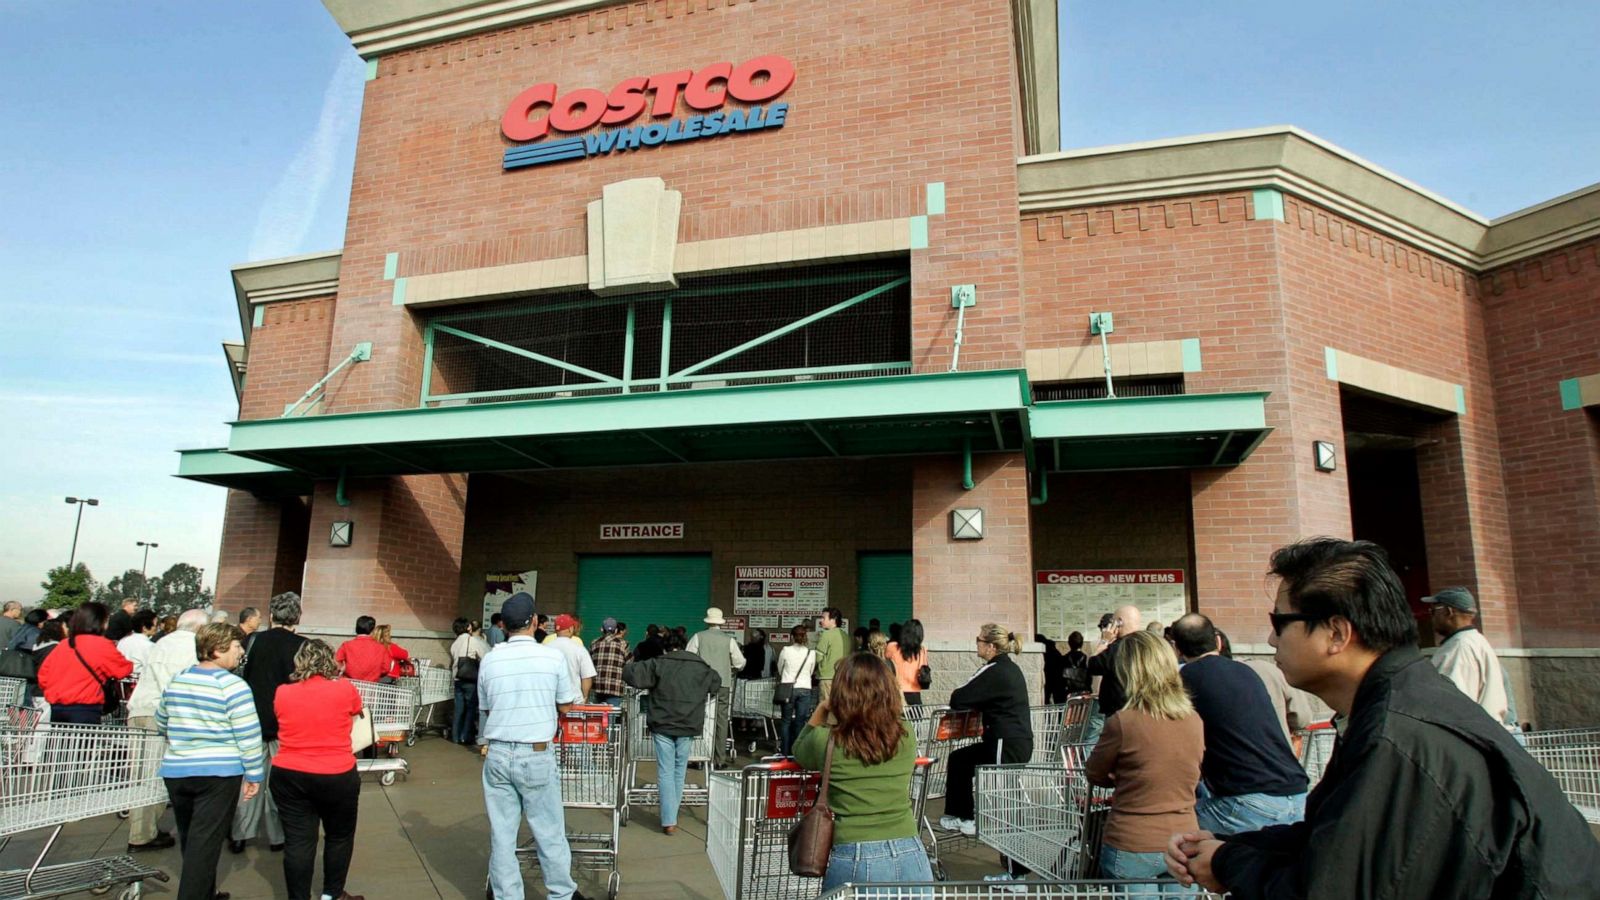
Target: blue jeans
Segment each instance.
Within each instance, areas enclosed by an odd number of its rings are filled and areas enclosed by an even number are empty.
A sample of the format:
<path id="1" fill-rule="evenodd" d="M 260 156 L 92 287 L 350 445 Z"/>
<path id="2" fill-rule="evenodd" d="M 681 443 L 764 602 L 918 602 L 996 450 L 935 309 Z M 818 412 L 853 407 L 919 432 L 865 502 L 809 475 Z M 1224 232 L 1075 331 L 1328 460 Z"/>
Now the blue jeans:
<path id="1" fill-rule="evenodd" d="M 1291 796 L 1281 797 L 1262 794 L 1250 794 L 1225 797 L 1206 797 L 1197 801 L 1196 811 L 1199 827 L 1218 835 L 1234 835 L 1256 831 L 1270 826 L 1294 824 L 1303 820 L 1306 794 L 1302 793 Z"/>
<path id="2" fill-rule="evenodd" d="M 1100 878 L 1122 880 L 1146 880 L 1169 879 L 1163 852 L 1131 852 L 1119 850 L 1109 844 L 1102 844 L 1100 859 Z M 1198 888 L 1186 888 L 1173 880 L 1154 889 L 1131 885 L 1118 888 L 1117 894 L 1130 900 L 1142 900 L 1152 893 L 1166 894 L 1192 894 L 1198 892 Z"/>
<path id="3" fill-rule="evenodd" d="M 662 826 L 676 826 L 683 792 L 688 762 L 694 738 L 686 736 L 676 737 L 651 732 L 657 761 L 660 819 Z"/>
<path id="4" fill-rule="evenodd" d="M 785 703 L 780 721 L 780 753 L 784 756 L 791 756 L 793 744 L 815 709 L 815 693 L 809 689 L 796 689 L 791 699 Z"/>
<path id="5" fill-rule="evenodd" d="M 485 802 L 491 831 L 489 869 L 490 883 L 496 900 L 524 900 L 521 868 L 516 855 L 519 819 L 525 816 L 535 843 L 549 900 L 569 900 L 577 889 L 571 873 L 571 854 L 567 839 L 556 754 L 553 748 L 535 752 L 531 745 L 490 742 L 482 779 Z"/>
<path id="6" fill-rule="evenodd" d="M 478 730 L 478 691 L 476 682 L 464 681 L 456 681 L 454 691 L 454 706 L 451 738 L 456 743 L 463 744 L 472 742 Z"/>
<path id="7" fill-rule="evenodd" d="M 933 882 L 932 871 L 922 843 L 916 836 L 897 839 L 841 844 L 832 846 L 821 890 L 824 892 L 847 883 Z"/>

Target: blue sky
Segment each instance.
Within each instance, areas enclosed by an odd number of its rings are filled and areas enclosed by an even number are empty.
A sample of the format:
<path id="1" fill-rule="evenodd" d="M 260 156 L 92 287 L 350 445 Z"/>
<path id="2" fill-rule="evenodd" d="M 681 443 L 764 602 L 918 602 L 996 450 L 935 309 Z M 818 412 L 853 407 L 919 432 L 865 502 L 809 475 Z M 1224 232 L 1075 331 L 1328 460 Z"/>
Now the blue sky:
<path id="1" fill-rule="evenodd" d="M 10 540 L 0 560 L 0 599 L 33 600 L 45 569 L 66 562 L 74 517 L 64 495 L 97 496 L 103 505 L 86 513 L 78 553 L 102 580 L 141 562 L 137 540 L 158 541 L 152 571 L 182 559 L 215 573 L 223 491 L 174 479 L 177 448 L 221 445 L 236 410 L 219 343 L 240 338 L 227 268 L 239 262 L 336 248 L 341 245 L 364 69 L 345 38 L 316 0 L 270 2 L 12 0 L 0 31 L 0 122 L 0 404 L 13 424 L 0 430 L 0 519 Z M 1320 5 L 1066 0 L 1062 5 L 1063 145 L 1082 147 L 1274 124 L 1295 124 L 1484 215 L 1497 216 L 1600 180 L 1600 88 L 1586 70 L 1600 26 L 1600 5 L 1591 3 L 1353 2 Z"/>

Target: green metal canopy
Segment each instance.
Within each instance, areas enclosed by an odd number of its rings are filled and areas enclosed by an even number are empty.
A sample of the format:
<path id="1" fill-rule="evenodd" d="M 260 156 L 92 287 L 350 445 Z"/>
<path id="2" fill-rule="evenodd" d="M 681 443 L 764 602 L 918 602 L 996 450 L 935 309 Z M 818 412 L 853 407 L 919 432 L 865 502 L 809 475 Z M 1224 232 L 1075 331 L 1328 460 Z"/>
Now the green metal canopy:
<path id="1" fill-rule="evenodd" d="M 1234 466 L 1242 463 L 1270 432 L 1265 419 L 1265 392 L 1202 394 L 1044 402 L 1035 403 L 1029 410 L 1030 431 L 1038 461 L 1046 471 L 1083 471 Z"/>
<path id="2" fill-rule="evenodd" d="M 686 390 L 234 422 L 226 456 L 268 466 L 229 473 L 229 464 L 215 454 L 186 461 L 181 476 L 247 489 L 247 481 L 283 471 L 309 479 L 417 474 L 806 458 L 911 455 L 1022 450 L 1028 392 L 1024 373 L 1011 370 L 806 382 L 699 390 Z"/>
<path id="3" fill-rule="evenodd" d="M 262 497 L 290 497 L 311 494 L 315 480 L 304 474 L 285 468 L 230 454 L 224 449 L 181 450 L 178 477 L 248 491 Z"/>

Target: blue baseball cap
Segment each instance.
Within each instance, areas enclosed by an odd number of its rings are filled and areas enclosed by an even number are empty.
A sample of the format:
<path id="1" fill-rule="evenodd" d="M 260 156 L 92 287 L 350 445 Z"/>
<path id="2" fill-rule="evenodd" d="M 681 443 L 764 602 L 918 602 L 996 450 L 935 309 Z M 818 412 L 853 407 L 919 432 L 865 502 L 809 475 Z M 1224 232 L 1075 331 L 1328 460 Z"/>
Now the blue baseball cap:
<path id="1" fill-rule="evenodd" d="M 534 616 L 534 598 L 526 592 L 516 592 L 502 604 L 501 613 L 504 626 L 509 630 L 519 630 L 527 626 L 532 620 Z"/>

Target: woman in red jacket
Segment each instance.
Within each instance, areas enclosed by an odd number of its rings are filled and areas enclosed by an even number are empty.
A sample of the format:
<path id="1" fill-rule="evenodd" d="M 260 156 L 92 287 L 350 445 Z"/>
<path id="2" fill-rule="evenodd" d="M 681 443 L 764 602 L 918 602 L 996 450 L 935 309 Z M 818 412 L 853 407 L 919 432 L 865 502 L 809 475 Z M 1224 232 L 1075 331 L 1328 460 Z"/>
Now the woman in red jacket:
<path id="1" fill-rule="evenodd" d="M 391 625 L 383 624 L 376 627 L 373 637 L 388 650 L 390 655 L 390 663 L 389 668 L 385 674 L 391 683 L 403 676 L 414 674 L 414 669 L 409 652 L 392 640 Z"/>
<path id="2" fill-rule="evenodd" d="M 50 707 L 50 718 L 53 723 L 100 724 L 105 696 L 103 684 L 108 680 L 125 678 L 132 672 L 133 664 L 119 652 L 113 642 L 102 636 L 108 619 L 108 610 L 104 604 L 90 601 L 81 605 L 68 620 L 69 638 L 46 657 L 38 673 L 39 686 Z"/>

